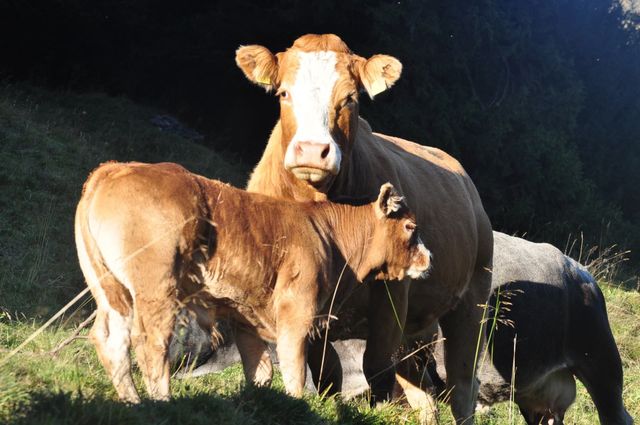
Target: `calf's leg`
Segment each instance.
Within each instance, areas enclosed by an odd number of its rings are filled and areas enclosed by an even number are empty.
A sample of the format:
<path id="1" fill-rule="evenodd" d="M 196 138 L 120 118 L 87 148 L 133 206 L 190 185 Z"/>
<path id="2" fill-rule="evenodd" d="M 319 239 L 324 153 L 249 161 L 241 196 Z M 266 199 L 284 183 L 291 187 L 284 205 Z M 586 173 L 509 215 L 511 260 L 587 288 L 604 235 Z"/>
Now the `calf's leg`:
<path id="1" fill-rule="evenodd" d="M 313 318 L 315 313 L 316 295 L 310 285 L 299 285 L 297 292 L 287 292 L 279 296 L 275 306 L 277 334 L 277 352 L 286 392 L 295 397 L 300 397 L 303 391 L 306 379 L 306 339 L 312 324 Z M 305 292 L 304 288 L 310 288 Z"/>
<path id="2" fill-rule="evenodd" d="M 168 400 L 170 396 L 170 386 L 169 345 L 175 322 L 178 309 L 176 300 L 169 296 L 162 296 L 162 290 L 152 294 L 145 294 L 137 297 L 136 304 L 137 321 L 136 350 L 137 360 L 143 376 L 149 396 L 155 400 Z"/>
<path id="3" fill-rule="evenodd" d="M 133 382 L 131 372 L 131 367 L 129 351 L 130 343 L 131 315 L 123 315 L 117 311 L 106 306 L 99 306 L 94 324 L 90 333 L 90 337 L 94 344 L 99 358 L 111 379 L 120 399 L 132 403 L 139 403 L 140 399 Z"/>
<path id="4" fill-rule="evenodd" d="M 140 399 L 133 382 L 131 374 L 131 364 L 129 350 L 131 343 L 131 332 L 133 312 L 133 301 L 130 293 L 115 277 L 102 260 L 93 237 L 82 223 L 86 218 L 79 206 L 76 218 L 75 227 L 75 236 L 80 266 L 89 288 L 97 304 L 97 315 L 90 333 L 90 337 L 95 346 L 98 356 L 114 385 L 121 400 L 133 403 L 139 403 Z"/>
<path id="5" fill-rule="evenodd" d="M 245 377 L 248 383 L 252 383 L 257 386 L 270 386 L 273 374 L 272 364 L 267 345 L 256 333 L 244 328 L 238 327 L 235 331 L 235 341 L 242 360 Z"/>

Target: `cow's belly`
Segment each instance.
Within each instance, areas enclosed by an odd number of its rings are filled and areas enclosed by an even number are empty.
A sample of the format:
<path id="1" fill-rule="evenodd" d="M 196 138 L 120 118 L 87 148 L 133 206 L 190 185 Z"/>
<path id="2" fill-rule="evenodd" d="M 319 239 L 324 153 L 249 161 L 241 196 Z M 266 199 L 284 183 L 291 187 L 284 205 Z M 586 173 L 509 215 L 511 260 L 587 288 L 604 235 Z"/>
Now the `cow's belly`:
<path id="1" fill-rule="evenodd" d="M 413 281 L 410 289 L 409 300 L 405 332 L 408 336 L 419 337 L 424 330 L 429 328 L 434 325 L 440 317 L 455 307 L 467 286 L 460 284 L 453 287 L 433 284 L 429 280 L 425 281 Z"/>
<path id="2" fill-rule="evenodd" d="M 405 325 L 405 335 L 414 339 L 431 338 L 429 334 L 433 326 L 441 316 L 455 306 L 459 299 L 459 294 L 466 285 L 462 282 L 455 285 L 447 284 L 441 280 L 438 282 L 446 284 L 439 285 L 431 279 L 437 279 L 441 276 L 436 275 L 425 281 L 411 281 L 407 319 Z M 358 338 L 365 339 L 369 336 L 368 322 L 367 318 L 370 311 L 376 312 L 377 308 L 370 305 L 369 285 L 382 284 L 382 282 L 368 282 L 364 284 L 354 284 L 348 293 L 338 293 L 332 311 L 329 312 L 329 301 L 324 307 L 318 317 L 326 317 L 330 314 L 338 319 L 330 321 L 330 328 L 329 337 L 332 341 Z M 392 292 L 397 282 L 387 282 L 388 287 Z"/>
<path id="3" fill-rule="evenodd" d="M 368 284 L 362 284 L 354 281 L 352 282 L 342 281 L 338 292 L 336 295 L 333 306 L 331 304 L 331 296 L 322 308 L 317 316 L 320 318 L 332 317 L 329 324 L 329 338 L 333 341 L 357 338 L 366 339 L 368 334 L 368 322 L 367 317 L 369 309 L 369 301 L 370 297 Z M 320 325 L 315 333 L 324 335 L 326 331 L 326 321 L 322 319 Z"/>

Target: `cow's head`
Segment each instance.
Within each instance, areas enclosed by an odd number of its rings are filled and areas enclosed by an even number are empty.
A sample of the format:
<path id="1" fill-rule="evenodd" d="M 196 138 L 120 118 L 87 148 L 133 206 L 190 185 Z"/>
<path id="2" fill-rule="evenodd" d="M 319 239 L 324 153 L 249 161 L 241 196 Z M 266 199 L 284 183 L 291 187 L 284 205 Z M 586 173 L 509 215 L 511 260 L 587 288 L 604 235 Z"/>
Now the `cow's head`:
<path id="1" fill-rule="evenodd" d="M 308 182 L 318 189 L 325 191 L 348 159 L 358 124 L 358 93 L 364 90 L 372 97 L 393 85 L 400 75 L 402 66 L 398 59 L 385 55 L 375 55 L 368 59 L 353 54 L 342 40 L 334 34 L 318 35 L 309 34 L 297 39 L 292 46 L 284 52 L 274 54 L 266 48 L 258 45 L 244 46 L 236 51 L 236 62 L 248 79 L 269 91 L 274 91 L 279 98 L 281 107 L 280 117 L 284 152 L 284 167 L 298 178 Z"/>
<path id="2" fill-rule="evenodd" d="M 376 222 L 369 244 L 364 262 L 374 275 L 376 280 L 401 280 L 407 276 L 414 279 L 426 277 L 431 265 L 431 254 L 421 240 L 417 226 L 415 216 L 395 189 L 390 183 L 385 183 L 380 189 L 379 195 L 373 206 Z"/>

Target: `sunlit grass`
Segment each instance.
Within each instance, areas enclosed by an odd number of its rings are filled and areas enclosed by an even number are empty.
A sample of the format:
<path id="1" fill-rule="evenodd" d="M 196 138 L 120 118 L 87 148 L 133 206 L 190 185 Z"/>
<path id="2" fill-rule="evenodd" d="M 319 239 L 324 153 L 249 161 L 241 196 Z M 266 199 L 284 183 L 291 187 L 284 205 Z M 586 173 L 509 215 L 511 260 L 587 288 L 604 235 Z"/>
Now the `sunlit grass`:
<path id="1" fill-rule="evenodd" d="M 241 367 L 237 365 L 215 374 L 181 380 L 172 379 L 172 392 L 176 400 L 169 403 L 146 403 L 141 407 L 126 406 L 118 402 L 112 386 L 98 360 L 92 345 L 87 339 L 79 339 L 64 347 L 55 358 L 49 352 L 70 333 L 70 329 L 58 329 L 54 327 L 46 331 L 4 366 L 0 367 L 0 422 L 43 423 L 93 423 L 94 419 L 106 424 L 127 423 L 151 423 L 158 418 L 159 411 L 171 418 L 180 418 L 181 423 L 203 424 L 211 415 L 230 424 L 275 423 L 289 424 L 306 423 L 357 424 L 418 423 L 418 412 L 393 403 L 371 410 L 366 399 L 345 402 L 337 398 L 323 398 L 314 394 L 306 394 L 300 402 L 287 396 L 278 373 L 271 389 L 255 389 L 245 385 Z M 640 320 L 640 293 L 620 288 L 614 285 L 602 284 L 602 288 L 608 303 L 609 316 L 623 360 L 625 378 L 624 397 L 626 405 L 632 416 L 640 418 Z M 26 320 L 9 320 L 6 316 L 0 323 L 0 358 L 37 328 L 38 323 Z M 597 412 L 582 385 L 578 383 L 578 398 L 567 413 L 565 423 L 584 425 L 597 423 Z M 476 416 L 476 423 L 486 425 L 525 424 L 514 405 L 513 420 L 509 422 L 509 403 L 502 403 L 493 407 L 489 414 Z M 441 424 L 453 423 L 447 405 L 440 404 Z M 144 388 L 140 373 L 135 369 L 136 386 L 140 389 Z M 51 408 L 53 404 L 60 406 L 56 409 Z"/>

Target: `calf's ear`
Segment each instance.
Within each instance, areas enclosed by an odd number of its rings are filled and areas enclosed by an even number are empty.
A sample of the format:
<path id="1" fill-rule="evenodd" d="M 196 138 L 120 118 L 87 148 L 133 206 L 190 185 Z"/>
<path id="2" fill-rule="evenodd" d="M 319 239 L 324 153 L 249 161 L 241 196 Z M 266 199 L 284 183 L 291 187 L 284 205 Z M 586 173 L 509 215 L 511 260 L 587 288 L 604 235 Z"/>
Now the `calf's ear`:
<path id="1" fill-rule="evenodd" d="M 356 68 L 362 85 L 365 89 L 371 98 L 391 87 L 400 77 L 402 70 L 402 64 L 396 58 L 387 55 L 377 54 L 366 60 L 363 58 L 357 58 Z"/>
<path id="2" fill-rule="evenodd" d="M 378 218 L 387 217 L 394 213 L 399 211 L 404 206 L 403 197 L 399 194 L 391 183 L 386 183 L 381 186 L 379 195 L 375 204 L 375 208 Z"/>
<path id="3" fill-rule="evenodd" d="M 258 45 L 250 45 L 248 46 L 241 46 L 236 52 L 236 64 L 243 72 L 248 79 L 254 83 L 262 87 L 268 92 L 275 88 L 278 70 L 278 62 L 276 57 L 268 48 Z"/>

